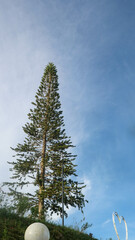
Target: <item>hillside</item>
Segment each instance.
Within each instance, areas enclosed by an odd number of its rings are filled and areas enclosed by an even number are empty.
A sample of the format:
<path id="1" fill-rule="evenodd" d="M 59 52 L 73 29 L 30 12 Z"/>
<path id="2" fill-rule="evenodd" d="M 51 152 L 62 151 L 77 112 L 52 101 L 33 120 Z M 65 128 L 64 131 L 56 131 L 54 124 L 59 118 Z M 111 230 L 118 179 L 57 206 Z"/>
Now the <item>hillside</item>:
<path id="1" fill-rule="evenodd" d="M 12 213 L 10 213 L 4 209 L 0 209 L 0 240 L 24 240 L 24 233 L 27 227 L 32 223 L 37 221 L 37 220 L 29 218 L 24 218 Z M 61 226 L 46 222 L 42 222 L 45 223 L 49 230 L 51 235 L 50 240 L 98 240 L 94 238 L 88 235 L 72 229 L 70 228 L 65 227 L 61 227 Z"/>

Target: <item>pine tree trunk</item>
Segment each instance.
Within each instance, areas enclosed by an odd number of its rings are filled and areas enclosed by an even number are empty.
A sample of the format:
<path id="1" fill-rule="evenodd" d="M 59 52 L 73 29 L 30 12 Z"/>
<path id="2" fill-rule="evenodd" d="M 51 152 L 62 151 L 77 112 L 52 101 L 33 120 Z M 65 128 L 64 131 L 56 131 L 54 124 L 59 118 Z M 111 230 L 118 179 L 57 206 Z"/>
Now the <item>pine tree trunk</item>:
<path id="1" fill-rule="evenodd" d="M 45 160 L 46 144 L 46 134 L 45 132 L 43 139 L 42 155 L 41 163 L 40 166 L 41 176 L 40 174 L 41 179 L 39 191 L 39 206 L 38 211 L 40 220 L 44 215 L 44 199 L 45 185 L 44 181 L 45 175 Z"/>
<path id="2" fill-rule="evenodd" d="M 41 174 L 41 182 L 39 192 L 39 209 L 38 211 L 40 220 L 44 215 L 44 210 L 45 212 L 44 205 L 44 200 L 45 184 L 45 161 L 46 145 L 46 137 L 47 127 L 46 125 L 45 132 L 45 133 L 43 137 L 43 141 L 42 156 L 40 168 Z M 47 101 L 47 108 L 46 117 L 45 117 L 47 122 L 48 120 L 49 122 L 48 116 L 49 118 L 48 113 L 48 109 L 50 102 L 49 104 L 50 93 L 51 79 L 52 77 L 50 73 L 49 74 L 49 84 L 48 88 Z"/>

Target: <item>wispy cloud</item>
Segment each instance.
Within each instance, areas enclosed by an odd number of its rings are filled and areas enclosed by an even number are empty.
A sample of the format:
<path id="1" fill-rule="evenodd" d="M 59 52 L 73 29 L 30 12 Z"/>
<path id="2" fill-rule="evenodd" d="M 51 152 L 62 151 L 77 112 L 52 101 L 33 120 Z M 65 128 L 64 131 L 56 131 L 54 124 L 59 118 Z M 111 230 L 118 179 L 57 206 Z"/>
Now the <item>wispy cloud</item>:
<path id="1" fill-rule="evenodd" d="M 102 225 L 103 227 L 112 221 L 112 219 L 107 219 L 106 221 L 102 223 Z"/>

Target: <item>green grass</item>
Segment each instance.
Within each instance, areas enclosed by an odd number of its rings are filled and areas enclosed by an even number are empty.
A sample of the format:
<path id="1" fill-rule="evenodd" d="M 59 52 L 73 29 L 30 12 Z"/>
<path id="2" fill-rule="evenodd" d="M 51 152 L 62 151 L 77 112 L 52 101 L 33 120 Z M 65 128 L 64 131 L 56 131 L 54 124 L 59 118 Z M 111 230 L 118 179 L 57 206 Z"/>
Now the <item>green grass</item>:
<path id="1" fill-rule="evenodd" d="M 8 212 L 6 209 L 0 209 L 0 240 L 24 240 L 24 234 L 26 229 L 31 223 L 36 222 L 37 222 L 37 220 L 29 218 L 20 217 L 17 215 L 13 213 Z M 70 228 L 64 227 L 50 223 L 42 221 L 48 228 L 50 232 L 50 240 L 98 240 L 94 238 L 93 238 L 88 235 L 75 230 Z"/>

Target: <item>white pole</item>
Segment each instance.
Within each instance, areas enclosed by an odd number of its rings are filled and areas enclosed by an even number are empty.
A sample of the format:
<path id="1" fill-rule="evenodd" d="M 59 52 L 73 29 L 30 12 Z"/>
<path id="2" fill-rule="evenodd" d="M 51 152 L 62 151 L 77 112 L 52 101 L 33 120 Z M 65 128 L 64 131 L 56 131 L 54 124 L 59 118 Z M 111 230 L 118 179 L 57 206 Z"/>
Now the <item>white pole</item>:
<path id="1" fill-rule="evenodd" d="M 64 168 L 63 157 L 62 160 L 62 226 L 64 226 Z"/>

